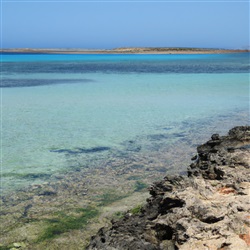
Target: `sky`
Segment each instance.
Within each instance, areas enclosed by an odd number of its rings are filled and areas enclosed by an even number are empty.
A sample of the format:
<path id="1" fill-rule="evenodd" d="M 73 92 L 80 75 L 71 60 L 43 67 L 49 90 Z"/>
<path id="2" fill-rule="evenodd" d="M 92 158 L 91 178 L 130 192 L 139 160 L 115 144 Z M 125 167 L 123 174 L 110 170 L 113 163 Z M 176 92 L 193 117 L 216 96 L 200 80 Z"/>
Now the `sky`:
<path id="1" fill-rule="evenodd" d="M 31 0 L 27 1 L 17 0 L 2 0 L 1 7 L 1 24 L 2 48 L 68 48 L 107 49 L 121 47 L 182 47 L 223 48 L 242 49 L 249 48 L 249 0 L 226 0 L 206 0 L 146 1 L 124 1 L 120 0 L 108 1 L 102 0 L 98 1 L 72 0 Z"/>

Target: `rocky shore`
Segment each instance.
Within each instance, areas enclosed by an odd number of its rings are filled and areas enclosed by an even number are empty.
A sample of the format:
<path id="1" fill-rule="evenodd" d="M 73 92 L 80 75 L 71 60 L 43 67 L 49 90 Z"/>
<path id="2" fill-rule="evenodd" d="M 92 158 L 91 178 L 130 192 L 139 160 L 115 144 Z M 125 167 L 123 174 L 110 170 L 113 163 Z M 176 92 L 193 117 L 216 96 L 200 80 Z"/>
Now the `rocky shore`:
<path id="1" fill-rule="evenodd" d="M 193 162 L 188 168 L 188 176 L 167 176 L 161 181 L 155 183 L 149 188 L 150 196 L 145 205 L 125 213 L 121 219 L 112 221 L 112 226 L 100 229 L 97 235 L 93 236 L 87 249 L 92 250 L 96 249 L 115 250 L 137 249 L 158 250 L 162 249 L 169 250 L 181 249 L 186 250 L 194 249 L 225 250 L 233 249 L 237 250 L 250 249 L 250 170 L 250 126 L 232 128 L 226 136 L 212 135 L 211 140 L 197 148 L 198 154 L 192 158 Z"/>

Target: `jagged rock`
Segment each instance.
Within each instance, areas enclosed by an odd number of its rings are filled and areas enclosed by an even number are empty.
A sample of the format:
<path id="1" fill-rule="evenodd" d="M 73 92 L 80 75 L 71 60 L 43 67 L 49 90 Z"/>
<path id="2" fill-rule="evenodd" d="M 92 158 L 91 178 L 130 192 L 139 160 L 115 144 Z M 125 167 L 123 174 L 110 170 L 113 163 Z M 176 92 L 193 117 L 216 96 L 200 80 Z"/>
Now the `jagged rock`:
<path id="1" fill-rule="evenodd" d="M 153 184 L 149 189 L 151 197 L 147 199 L 147 203 L 141 210 L 140 214 L 132 215 L 128 213 L 121 220 L 113 221 L 111 228 L 104 228 L 100 229 L 97 235 L 92 237 L 91 241 L 87 249 L 92 250 L 96 249 L 117 250 L 136 249 L 159 250 L 163 249 L 170 250 L 174 250 L 178 249 L 185 250 L 195 249 L 224 250 L 239 250 L 250 249 L 250 196 L 249 192 L 250 188 L 250 126 L 232 128 L 227 136 L 221 136 L 214 134 L 211 140 L 197 148 L 198 155 L 191 160 L 196 160 L 188 168 L 188 176 L 167 176 L 162 180 Z"/>

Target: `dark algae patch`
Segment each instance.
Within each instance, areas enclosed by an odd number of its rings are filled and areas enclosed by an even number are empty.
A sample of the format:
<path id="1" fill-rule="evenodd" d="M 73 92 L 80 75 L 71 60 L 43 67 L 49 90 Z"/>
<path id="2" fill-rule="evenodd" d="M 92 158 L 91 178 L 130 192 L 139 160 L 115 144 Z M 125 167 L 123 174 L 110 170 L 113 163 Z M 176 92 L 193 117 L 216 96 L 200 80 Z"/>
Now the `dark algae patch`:
<path id="1" fill-rule="evenodd" d="M 50 150 L 50 152 L 59 153 L 64 153 L 70 155 L 80 154 L 85 153 L 94 153 L 110 150 L 110 148 L 108 147 L 94 147 L 92 148 L 84 148 L 68 149 L 56 149 Z"/>
<path id="2" fill-rule="evenodd" d="M 11 79 L 5 78 L 3 79 L 2 80 L 1 87 L 4 88 L 23 87 L 27 87 L 42 86 L 46 85 L 63 84 L 82 83 L 94 82 L 92 81 L 94 80 L 86 79 Z"/>
<path id="3" fill-rule="evenodd" d="M 143 206 L 141 205 L 137 205 L 137 206 L 133 208 L 130 210 L 128 211 L 132 214 L 135 215 L 136 214 L 140 214 L 142 210 Z"/>
<path id="4" fill-rule="evenodd" d="M 123 218 L 125 216 L 125 212 L 118 211 L 116 212 L 115 212 L 113 216 L 115 217 L 113 218 L 119 219 Z"/>
<path id="5" fill-rule="evenodd" d="M 126 194 L 118 194 L 114 192 L 107 192 L 103 194 L 98 197 L 100 199 L 98 199 L 100 203 L 99 202 L 99 206 L 106 206 L 116 201 L 122 200 L 122 199 L 127 197 L 130 195 Z"/>
<path id="6" fill-rule="evenodd" d="M 15 173 L 11 172 L 9 173 L 4 173 L 3 172 L 2 177 L 13 177 L 21 179 L 45 179 L 50 177 L 51 175 L 52 174 L 40 173 L 29 173 L 25 174 L 21 173 Z"/>
<path id="7" fill-rule="evenodd" d="M 99 212 L 97 209 L 90 207 L 86 207 L 88 208 L 80 208 L 75 210 L 76 214 L 79 214 L 77 215 L 69 215 L 64 213 L 60 213 L 59 212 L 58 217 L 45 220 L 48 224 L 47 228 L 46 228 L 42 234 L 38 237 L 37 242 L 41 242 L 43 241 L 52 239 L 58 236 L 71 230 L 75 230 L 85 228 L 88 223 L 88 222 L 99 214 Z"/>
<path id="8" fill-rule="evenodd" d="M 135 192 L 139 192 L 146 188 L 147 188 L 148 185 L 141 181 L 136 181 L 135 186 Z"/>
<path id="9" fill-rule="evenodd" d="M 9 250 L 10 248 L 11 247 L 4 246 L 0 246 L 0 250 Z"/>

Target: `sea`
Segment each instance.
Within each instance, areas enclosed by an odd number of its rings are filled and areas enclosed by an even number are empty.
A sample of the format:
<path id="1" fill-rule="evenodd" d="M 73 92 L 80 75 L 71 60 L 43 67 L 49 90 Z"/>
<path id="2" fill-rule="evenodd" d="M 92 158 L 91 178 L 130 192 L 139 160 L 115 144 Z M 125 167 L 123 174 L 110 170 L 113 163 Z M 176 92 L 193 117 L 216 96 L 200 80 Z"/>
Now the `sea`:
<path id="1" fill-rule="evenodd" d="M 196 146 L 208 140 L 213 132 L 225 135 L 233 126 L 249 125 L 249 53 L 215 54 L 183 55 L 150 55 L 60 54 L 28 54 L 2 53 L 1 59 L 1 193 L 7 193 L 50 180 L 59 174 L 64 175 L 86 168 L 99 169 L 109 162 L 109 168 L 116 159 L 149 159 L 150 163 L 159 161 L 159 157 L 165 157 L 166 166 L 161 165 L 162 176 L 168 173 L 167 162 L 171 163 L 183 156 L 192 149 L 194 155 Z M 184 161 L 179 168 L 172 167 L 170 171 L 184 174 L 187 166 Z M 172 160 L 166 157 L 171 147 L 172 153 L 168 155 Z M 184 142 L 185 147 L 180 148 L 180 142 Z M 160 171 L 156 166 L 155 171 Z"/>

